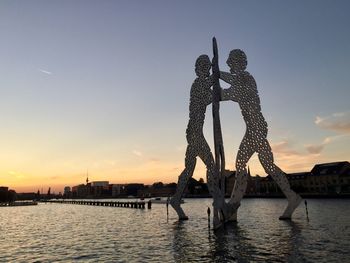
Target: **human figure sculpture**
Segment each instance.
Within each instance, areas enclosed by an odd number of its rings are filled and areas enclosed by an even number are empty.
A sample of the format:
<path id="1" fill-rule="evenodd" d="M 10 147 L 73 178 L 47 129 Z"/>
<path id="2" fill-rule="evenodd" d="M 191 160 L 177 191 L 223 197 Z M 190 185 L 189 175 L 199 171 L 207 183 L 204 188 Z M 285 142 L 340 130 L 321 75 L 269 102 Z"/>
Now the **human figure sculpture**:
<path id="1" fill-rule="evenodd" d="M 184 220 L 188 219 L 180 205 L 181 199 L 189 180 L 192 176 L 196 165 L 196 157 L 199 156 L 206 166 L 207 170 L 207 180 L 210 193 L 214 198 L 213 207 L 214 205 L 213 219 L 214 227 L 220 225 L 219 212 L 220 206 L 219 204 L 224 202 L 224 198 L 219 189 L 218 184 L 219 177 L 215 167 L 213 156 L 210 148 L 203 134 L 203 128 L 205 117 L 206 107 L 212 103 L 212 91 L 213 79 L 210 75 L 211 61 L 207 55 L 202 55 L 197 58 L 195 66 L 195 71 L 197 76 L 192 85 L 190 95 L 189 116 L 189 120 L 186 132 L 186 138 L 188 143 L 185 160 L 185 168 L 179 177 L 176 193 L 171 198 L 170 203 L 177 213 L 180 220 Z"/>
<path id="2" fill-rule="evenodd" d="M 237 221 L 237 210 L 239 206 L 247 187 L 247 172 L 246 167 L 249 160 L 254 153 L 258 153 L 258 158 L 266 173 L 270 174 L 287 198 L 288 204 L 280 219 L 290 219 L 294 211 L 300 203 L 302 199 L 291 188 L 286 176 L 282 170 L 274 164 L 273 154 L 269 143 L 267 139 L 268 126 L 261 112 L 260 100 L 255 79 L 246 71 L 247 59 L 245 54 L 242 50 L 236 49 L 231 51 L 226 63 L 230 68 L 230 73 L 220 72 L 220 78 L 232 86 L 230 88 L 222 90 L 221 99 L 234 101 L 239 104 L 243 118 L 246 124 L 246 131 L 239 147 L 236 159 L 236 179 L 229 203 L 231 208 L 230 214 L 228 220 Z"/>

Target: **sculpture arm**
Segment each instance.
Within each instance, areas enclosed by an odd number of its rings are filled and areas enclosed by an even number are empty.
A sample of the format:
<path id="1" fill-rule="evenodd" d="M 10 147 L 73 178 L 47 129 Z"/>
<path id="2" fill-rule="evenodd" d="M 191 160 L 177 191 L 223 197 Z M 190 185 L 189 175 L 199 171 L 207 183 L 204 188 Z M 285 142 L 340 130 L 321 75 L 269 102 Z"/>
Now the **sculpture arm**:
<path id="1" fill-rule="evenodd" d="M 211 87 L 214 85 L 214 77 L 212 73 L 209 77 L 210 88 Z"/>
<path id="2" fill-rule="evenodd" d="M 221 79 L 227 83 L 233 85 L 233 78 L 232 74 L 225 72 L 220 71 L 220 79 Z"/>
<path id="3" fill-rule="evenodd" d="M 221 87 L 221 101 L 226 101 L 231 100 L 235 102 L 238 102 L 237 98 L 234 96 L 233 91 L 233 87 L 231 87 L 227 89 L 222 89 Z"/>

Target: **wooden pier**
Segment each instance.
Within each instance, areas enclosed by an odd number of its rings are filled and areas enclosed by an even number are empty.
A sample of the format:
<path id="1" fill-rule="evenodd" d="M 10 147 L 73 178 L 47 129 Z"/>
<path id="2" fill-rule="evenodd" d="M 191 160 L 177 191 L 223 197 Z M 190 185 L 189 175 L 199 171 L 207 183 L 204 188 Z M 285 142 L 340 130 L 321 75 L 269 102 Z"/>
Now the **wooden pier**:
<path id="1" fill-rule="evenodd" d="M 28 206 L 37 205 L 38 203 L 34 201 L 17 201 L 15 202 L 4 202 L 0 203 L 0 207 L 21 206 Z"/>
<path id="2" fill-rule="evenodd" d="M 40 200 L 40 202 L 47 203 L 71 204 L 80 205 L 102 206 L 115 207 L 131 208 L 138 209 L 145 209 L 146 203 L 147 202 L 143 202 L 133 201 L 134 202 L 128 201 L 109 201 L 83 200 Z M 149 202 L 147 208 L 150 209 L 151 207 Z"/>

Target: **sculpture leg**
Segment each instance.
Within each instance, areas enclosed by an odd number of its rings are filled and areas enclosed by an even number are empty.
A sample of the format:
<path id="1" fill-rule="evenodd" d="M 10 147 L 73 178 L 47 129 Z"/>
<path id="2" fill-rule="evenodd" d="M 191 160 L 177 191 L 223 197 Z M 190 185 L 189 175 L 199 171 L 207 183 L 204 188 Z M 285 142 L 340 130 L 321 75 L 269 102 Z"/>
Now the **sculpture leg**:
<path id="1" fill-rule="evenodd" d="M 285 174 L 279 167 L 274 164 L 273 155 L 271 148 L 267 140 L 265 140 L 262 145 L 258 154 L 261 163 L 267 174 L 270 174 L 288 200 L 288 204 L 282 215 L 279 219 L 290 219 L 294 211 L 302 201 L 302 198 L 291 189 L 289 182 Z"/>
<path id="2" fill-rule="evenodd" d="M 187 220 L 188 218 L 184 212 L 180 205 L 182 196 L 190 178 L 192 177 L 195 168 L 196 162 L 196 156 L 192 147 L 188 146 L 187 148 L 185 162 L 185 168 L 179 177 L 176 192 L 172 197 L 170 200 L 171 205 L 177 213 L 179 217 L 179 220 Z"/>
<path id="3" fill-rule="evenodd" d="M 252 146 L 252 144 L 249 139 L 245 136 L 242 141 L 237 154 L 236 163 L 236 178 L 233 190 L 231 194 L 231 198 L 229 202 L 229 212 L 228 221 L 237 221 L 237 209 L 239 208 L 241 200 L 245 193 L 247 185 L 248 177 L 246 167 L 247 163 L 256 150 Z"/>
<path id="4" fill-rule="evenodd" d="M 213 198 L 213 223 L 214 229 L 219 228 L 221 225 L 219 213 L 219 211 L 222 211 L 224 202 L 224 197 L 219 187 L 219 172 L 215 167 L 213 156 L 210 150 L 209 145 L 205 142 L 204 144 L 203 142 L 203 147 L 201 152 L 199 156 L 205 164 L 207 169 L 207 181 L 208 189 L 210 193 Z"/>

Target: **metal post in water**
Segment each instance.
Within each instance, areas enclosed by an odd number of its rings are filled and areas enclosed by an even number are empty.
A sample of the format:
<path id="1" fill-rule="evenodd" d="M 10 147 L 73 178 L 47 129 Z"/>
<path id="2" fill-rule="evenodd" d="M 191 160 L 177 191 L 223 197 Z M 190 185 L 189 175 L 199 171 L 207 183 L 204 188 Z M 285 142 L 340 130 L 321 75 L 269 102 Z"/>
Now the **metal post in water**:
<path id="1" fill-rule="evenodd" d="M 305 199 L 304 204 L 305 202 L 305 207 L 306 211 L 307 221 L 309 221 L 308 211 L 307 202 Z"/>
<path id="2" fill-rule="evenodd" d="M 169 213 L 169 209 L 168 208 L 170 199 L 168 198 L 166 202 L 167 218 L 168 221 Z"/>
<path id="3" fill-rule="evenodd" d="M 208 220 L 208 228 L 210 228 L 210 217 L 211 211 L 209 206 L 207 210 Z"/>

